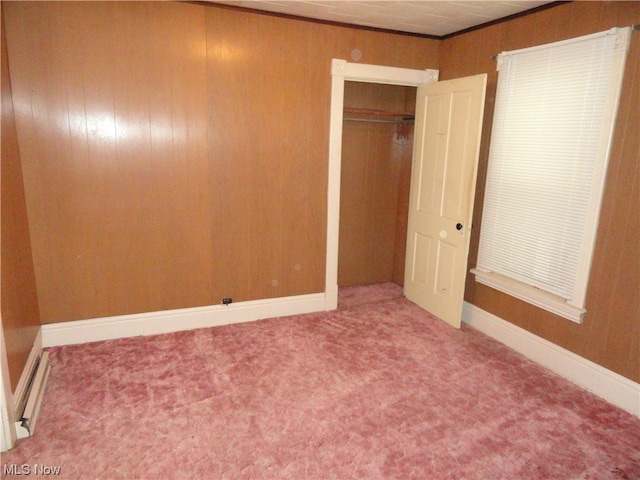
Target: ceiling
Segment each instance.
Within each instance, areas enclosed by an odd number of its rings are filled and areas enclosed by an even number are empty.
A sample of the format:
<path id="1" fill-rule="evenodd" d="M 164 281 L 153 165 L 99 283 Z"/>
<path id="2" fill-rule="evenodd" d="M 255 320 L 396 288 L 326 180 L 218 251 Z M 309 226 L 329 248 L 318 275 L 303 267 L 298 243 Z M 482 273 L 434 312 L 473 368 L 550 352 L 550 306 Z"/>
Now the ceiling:
<path id="1" fill-rule="evenodd" d="M 542 0 L 499 1 L 478 0 L 474 1 L 390 0 L 335 0 L 331 1 L 315 0 L 208 0 L 212 3 L 217 3 L 332 22 L 440 37 L 448 35 L 529 10 L 553 2 Z"/>

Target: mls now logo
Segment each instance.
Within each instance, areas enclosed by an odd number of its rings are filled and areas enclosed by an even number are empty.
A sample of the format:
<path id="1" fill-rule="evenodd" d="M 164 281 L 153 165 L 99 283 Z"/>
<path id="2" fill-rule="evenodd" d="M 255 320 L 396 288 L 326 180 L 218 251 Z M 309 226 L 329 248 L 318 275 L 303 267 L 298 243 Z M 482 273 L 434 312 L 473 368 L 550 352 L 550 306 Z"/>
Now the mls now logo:
<path id="1" fill-rule="evenodd" d="M 31 465 L 25 464 L 21 465 L 13 464 L 3 464 L 3 475 L 12 475 L 16 476 L 29 475 L 59 475 L 61 471 L 61 466 L 55 466 L 55 467 L 37 464 Z"/>

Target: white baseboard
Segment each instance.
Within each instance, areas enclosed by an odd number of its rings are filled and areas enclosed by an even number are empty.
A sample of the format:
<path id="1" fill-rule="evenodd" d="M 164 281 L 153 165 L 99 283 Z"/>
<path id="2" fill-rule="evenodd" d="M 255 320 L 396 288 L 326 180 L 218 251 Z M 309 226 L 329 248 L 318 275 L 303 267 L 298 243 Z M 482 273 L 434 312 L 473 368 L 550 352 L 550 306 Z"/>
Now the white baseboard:
<path id="1" fill-rule="evenodd" d="M 269 318 L 323 311 L 325 310 L 326 301 L 324 293 L 293 296 L 234 303 L 227 305 L 217 305 L 110 317 L 48 324 L 42 326 L 42 343 L 44 347 L 68 345 L 139 336 L 145 336 L 246 322 Z"/>
<path id="2" fill-rule="evenodd" d="M 624 377 L 506 321 L 469 303 L 465 302 L 463 308 L 463 322 L 497 340 L 527 357 L 615 405 L 635 415 L 640 417 L 640 385 Z"/>
<path id="3" fill-rule="evenodd" d="M 29 383 L 33 373 L 38 364 L 43 352 L 43 338 L 42 327 L 36 336 L 31 350 L 13 395 L 13 403 L 15 410 L 15 414 L 19 415 L 22 411 L 27 401 L 27 397 L 29 390 Z M 13 421 L 18 420 L 15 417 Z"/>

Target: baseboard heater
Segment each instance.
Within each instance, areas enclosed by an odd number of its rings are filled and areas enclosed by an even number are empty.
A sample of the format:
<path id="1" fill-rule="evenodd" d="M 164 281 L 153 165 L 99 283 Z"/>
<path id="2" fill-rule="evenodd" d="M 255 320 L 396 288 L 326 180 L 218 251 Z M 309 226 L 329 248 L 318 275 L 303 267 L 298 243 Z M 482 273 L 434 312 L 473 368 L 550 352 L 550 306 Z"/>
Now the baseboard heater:
<path id="1" fill-rule="evenodd" d="M 33 370 L 30 379 L 27 391 L 20 403 L 16 408 L 20 419 L 15 422 L 16 430 L 16 435 L 18 439 L 25 438 L 33 435 L 39 414 L 47 380 L 50 372 L 49 355 L 47 351 L 43 352 L 37 365 Z"/>

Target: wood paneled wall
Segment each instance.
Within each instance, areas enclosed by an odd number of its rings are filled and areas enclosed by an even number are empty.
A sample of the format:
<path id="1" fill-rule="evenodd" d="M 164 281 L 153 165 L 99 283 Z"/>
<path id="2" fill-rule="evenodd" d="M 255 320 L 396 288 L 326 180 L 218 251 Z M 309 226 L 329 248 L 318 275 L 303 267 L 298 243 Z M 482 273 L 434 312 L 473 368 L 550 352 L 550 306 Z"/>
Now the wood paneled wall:
<path id="1" fill-rule="evenodd" d="M 362 50 L 361 62 L 410 68 L 439 68 L 443 79 L 487 72 L 489 80 L 470 264 L 475 264 L 496 77 L 493 54 L 640 22 L 639 2 L 574 2 L 441 41 L 312 23 L 212 6 L 164 2 L 3 2 L 13 97 L 41 319 L 46 323 L 214 304 L 229 296 L 236 301 L 320 292 L 324 287 L 327 164 L 331 58 L 349 59 L 352 49 Z M 584 324 L 576 325 L 468 280 L 466 298 L 474 304 L 634 380 L 640 382 L 640 325 L 638 253 L 638 41 L 636 32 L 629 59 L 611 159 Z M 3 318 L 6 284 L 3 277 Z M 3 182 L 5 147 L 3 130 Z"/>
<path id="2" fill-rule="evenodd" d="M 343 125 L 338 282 L 340 287 L 393 281 L 402 286 L 404 281 L 404 253 L 406 246 L 406 232 L 411 161 L 413 142 L 413 124 L 375 123 L 382 118 L 373 116 L 346 114 Z M 416 88 L 355 82 L 345 82 L 344 108 L 369 109 L 412 113 L 415 109 Z M 402 118 L 382 117 L 386 121 L 396 121 Z"/>
<path id="3" fill-rule="evenodd" d="M 40 327 L 40 322 L 33 263 L 29 235 L 29 229 L 19 150 L 17 137 L 7 54 L 4 22 L 3 18 L 1 33 L 1 96 L 2 106 L 1 129 L 1 165 L 0 170 L 1 184 L 0 188 L 1 218 L 1 293 L 0 298 L 2 325 L 7 352 L 11 389 L 15 390 Z"/>
<path id="4" fill-rule="evenodd" d="M 5 2 L 9 55 L 39 301 L 43 323 L 216 304 L 225 296 L 237 301 L 320 292 L 324 290 L 326 235 L 326 200 L 331 58 L 349 59 L 353 48 L 363 52 L 361 62 L 418 69 L 437 68 L 439 41 L 326 25 L 203 5 L 163 2 Z"/>
<path id="5" fill-rule="evenodd" d="M 465 298 L 473 304 L 596 363 L 635 381 L 640 382 L 640 269 L 638 237 L 640 239 L 639 184 L 640 147 L 639 142 L 640 34 L 635 31 L 628 57 L 623 89 L 611 154 L 586 304 L 587 312 L 583 324 L 578 325 L 475 282 L 472 274 L 468 278 Z M 474 219 L 474 227 L 470 255 L 470 267 L 476 263 L 489 143 L 497 76 L 492 56 L 502 51 L 522 48 L 606 30 L 615 26 L 623 27 L 640 23 L 640 2 L 572 2 L 547 10 L 444 40 L 441 46 L 440 78 L 446 79 L 486 72 L 489 76 Z"/>

